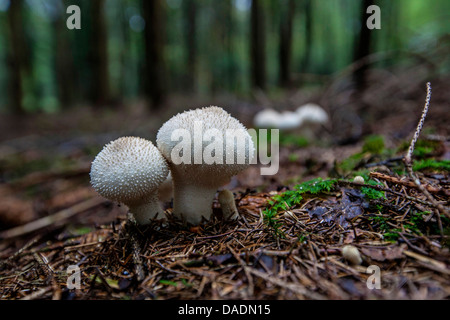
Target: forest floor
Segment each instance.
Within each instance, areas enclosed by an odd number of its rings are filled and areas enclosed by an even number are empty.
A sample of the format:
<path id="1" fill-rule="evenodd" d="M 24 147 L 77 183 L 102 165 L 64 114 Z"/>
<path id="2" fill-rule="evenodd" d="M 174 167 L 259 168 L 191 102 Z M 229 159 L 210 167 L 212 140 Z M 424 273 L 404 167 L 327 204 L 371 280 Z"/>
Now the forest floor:
<path id="1" fill-rule="evenodd" d="M 156 115 L 146 114 L 141 105 L 134 105 L 115 112 L 81 108 L 58 115 L 40 115 L 21 119 L 3 118 L 0 148 L 0 299 L 444 299 L 450 297 L 450 220 L 448 215 L 449 197 L 450 140 L 448 134 L 448 114 L 450 99 L 446 81 L 433 81 L 433 92 L 429 114 L 414 153 L 413 170 L 429 193 L 424 194 L 408 174 L 402 161 L 419 120 L 425 98 L 424 81 L 401 88 L 410 77 L 405 76 L 394 84 L 376 81 L 366 95 L 350 100 L 342 88 L 332 88 L 320 95 L 294 96 L 279 104 L 280 108 L 300 103 L 313 98 L 327 108 L 331 116 L 331 125 L 315 131 L 316 139 L 306 139 L 298 132 L 281 133 L 280 170 L 276 176 L 260 176 L 258 166 L 250 168 L 233 179 L 227 187 L 234 192 L 240 216 L 237 221 L 224 221 L 216 200 L 212 220 L 196 227 L 183 226 L 172 218 L 170 203 L 166 204 L 169 222 L 157 222 L 145 228 L 133 225 L 127 218 L 127 208 L 102 198 L 89 185 L 90 163 L 105 143 L 122 135 L 139 135 L 153 140 L 161 121 L 185 107 Z M 251 114 L 269 102 L 243 103 L 236 99 L 227 104 L 230 112 L 248 125 Z M 68 289 L 67 284 L 76 284 L 68 266 L 80 268 L 80 288 Z M 365 177 L 365 185 L 352 182 L 356 174 Z M 351 256 L 343 253 L 349 244 L 358 250 Z"/>

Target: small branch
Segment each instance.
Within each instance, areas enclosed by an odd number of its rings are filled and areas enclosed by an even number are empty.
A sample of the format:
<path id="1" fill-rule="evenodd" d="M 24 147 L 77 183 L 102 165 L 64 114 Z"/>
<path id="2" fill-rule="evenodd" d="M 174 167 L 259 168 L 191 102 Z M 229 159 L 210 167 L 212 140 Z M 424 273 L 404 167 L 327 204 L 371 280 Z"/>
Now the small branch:
<path id="1" fill-rule="evenodd" d="M 136 278 L 139 283 L 145 279 L 145 274 L 141 257 L 141 248 L 138 241 L 136 234 L 136 223 L 133 216 L 128 212 L 128 218 L 126 231 L 130 237 L 131 242 L 132 246 L 132 257 L 135 269 Z"/>
<path id="2" fill-rule="evenodd" d="M 366 168 L 374 167 L 384 165 L 388 165 L 393 162 L 397 162 L 403 160 L 403 156 L 398 156 L 400 157 L 396 157 L 388 159 L 375 163 L 369 163 L 364 166 Z"/>
<path id="3" fill-rule="evenodd" d="M 415 146 L 423 126 L 425 119 L 427 115 L 430 103 L 431 97 L 431 85 L 429 81 L 426 85 L 427 87 L 427 94 L 425 103 L 421 118 L 419 122 L 411 142 L 407 153 L 404 158 L 404 160 L 405 164 L 410 165 L 411 165 L 412 161 L 412 157 Z"/>
<path id="4" fill-rule="evenodd" d="M 0 269 L 3 268 L 4 265 L 10 264 L 12 260 L 21 255 L 23 251 L 27 250 L 29 248 L 37 242 L 37 238 L 34 238 L 24 246 L 16 252 L 10 256 L 6 259 L 2 261 L 0 261 Z"/>
<path id="5" fill-rule="evenodd" d="M 417 187 L 428 199 L 439 212 L 450 218 L 450 213 L 439 203 L 434 198 L 430 193 L 421 183 L 418 177 L 414 173 L 412 167 L 412 157 L 417 140 L 423 127 L 424 122 L 427 115 L 430 103 L 431 95 L 431 85 L 429 81 L 427 84 L 427 94 L 425 103 L 421 118 L 418 124 L 415 132 L 410 144 L 410 146 L 403 160 L 408 173 L 411 178 Z"/>
<path id="6" fill-rule="evenodd" d="M 413 180 L 417 187 L 428 199 L 437 210 L 441 213 L 450 218 L 450 213 L 445 209 L 443 205 L 436 201 L 436 200 L 429 192 L 421 183 L 419 179 L 415 175 L 413 171 L 411 166 L 407 166 L 407 171 L 410 176 Z"/>
<path id="7" fill-rule="evenodd" d="M 77 214 L 87 210 L 101 204 L 105 202 L 105 199 L 98 197 L 94 197 L 89 199 L 75 205 L 71 207 L 60 211 L 52 215 L 48 216 L 29 222 L 29 223 L 0 232 L 0 239 L 4 239 L 11 238 L 24 235 L 43 228 L 47 227 L 65 220 Z"/>
<path id="8" fill-rule="evenodd" d="M 274 276 L 271 276 L 267 274 L 246 266 L 244 266 L 245 271 L 250 273 L 266 281 L 276 285 L 282 288 L 287 289 L 295 293 L 306 297 L 310 299 L 319 300 L 323 300 L 324 298 L 323 296 L 313 291 L 309 290 L 303 286 L 281 280 Z"/>
<path id="9" fill-rule="evenodd" d="M 402 180 L 398 178 L 384 174 L 377 172 L 372 172 L 371 171 L 370 176 L 371 177 L 387 181 L 396 184 L 398 184 L 413 188 L 418 188 L 416 184 L 414 182 Z M 431 193 L 442 193 L 447 196 L 450 196 L 450 190 L 444 188 L 440 188 L 434 187 L 428 184 L 425 184 L 424 187 Z"/>

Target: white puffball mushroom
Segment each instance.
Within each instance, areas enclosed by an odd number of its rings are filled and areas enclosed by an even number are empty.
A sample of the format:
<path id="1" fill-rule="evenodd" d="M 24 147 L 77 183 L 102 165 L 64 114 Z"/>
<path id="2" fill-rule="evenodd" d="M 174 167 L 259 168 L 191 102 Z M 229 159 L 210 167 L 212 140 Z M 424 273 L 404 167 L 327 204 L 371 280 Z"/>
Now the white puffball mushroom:
<path id="1" fill-rule="evenodd" d="M 169 171 L 166 161 L 160 152 L 152 142 L 142 138 L 136 137 L 121 137 L 105 145 L 99 154 L 97 155 L 92 163 L 90 175 L 91 179 L 91 184 L 96 191 L 105 198 L 122 203 L 128 206 L 135 219 L 138 224 L 148 224 L 153 219 L 160 219 L 165 218 L 164 213 L 160 206 L 158 199 L 158 188 L 168 175 Z"/>
<path id="2" fill-rule="evenodd" d="M 342 254 L 345 259 L 349 262 L 354 265 L 359 265 L 362 263 L 362 259 L 358 249 L 355 246 L 351 245 L 347 245 L 342 248 Z"/>
<path id="3" fill-rule="evenodd" d="M 159 130 L 157 136 L 157 145 L 161 152 L 168 162 L 173 181 L 174 201 L 173 212 L 174 216 L 195 225 L 199 224 L 204 217 L 208 221 L 212 213 L 212 205 L 217 189 L 230 181 L 232 176 L 247 168 L 251 162 L 254 152 L 254 147 L 252 139 L 245 127 L 236 119 L 220 107 L 211 106 L 187 111 L 174 116 L 165 123 Z"/>
<path id="4" fill-rule="evenodd" d="M 310 122 L 313 123 L 318 123 L 325 124 L 328 120 L 329 118 L 327 112 L 322 108 L 319 105 L 311 103 L 309 103 L 304 105 L 297 108 L 296 112 L 302 123 Z"/>
<path id="5" fill-rule="evenodd" d="M 297 112 L 289 111 L 283 111 L 280 113 L 272 109 L 266 109 L 257 113 L 254 118 L 253 121 L 254 126 L 258 128 L 274 128 L 282 130 L 287 130 L 299 128 L 302 124 L 302 121 Z"/>
<path id="6" fill-rule="evenodd" d="M 364 178 L 361 176 L 355 176 L 353 180 L 354 183 L 359 184 L 364 184 L 365 182 Z"/>
<path id="7" fill-rule="evenodd" d="M 281 114 L 276 111 L 272 109 L 265 109 L 261 111 L 260 111 L 254 116 L 253 121 L 253 125 L 257 128 L 278 128 L 279 122 L 280 124 L 280 120 Z"/>
<path id="8" fill-rule="evenodd" d="M 291 111 L 284 111 L 280 113 L 278 120 L 278 124 L 276 128 L 283 130 L 295 129 L 300 127 L 302 125 L 303 121 L 299 115 L 295 112 Z"/>
<path id="9" fill-rule="evenodd" d="M 233 193 L 230 191 L 225 189 L 225 190 L 220 191 L 218 196 L 218 200 L 220 204 L 224 219 L 227 220 L 235 220 L 239 218 L 239 213 L 237 209 Z"/>

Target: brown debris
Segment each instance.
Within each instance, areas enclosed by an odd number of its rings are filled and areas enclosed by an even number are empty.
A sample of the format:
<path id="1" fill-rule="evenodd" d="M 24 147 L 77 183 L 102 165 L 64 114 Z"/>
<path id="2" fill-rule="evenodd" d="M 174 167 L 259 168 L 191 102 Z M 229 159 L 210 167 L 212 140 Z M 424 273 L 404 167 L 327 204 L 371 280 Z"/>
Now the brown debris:
<path id="1" fill-rule="evenodd" d="M 405 243 L 399 245 L 384 241 L 380 233 L 367 227 L 367 219 L 362 216 L 353 221 L 353 228 L 345 229 L 336 224 L 331 227 L 317 219 L 311 217 L 306 209 L 294 209 L 279 216 L 284 237 L 274 237 L 273 233 L 263 222 L 260 211 L 267 198 L 267 194 L 246 194 L 240 201 L 239 210 L 243 216 L 236 222 L 222 221 L 218 217 L 196 229 L 187 229 L 175 221 L 170 220 L 169 225 L 155 224 L 145 228 L 130 224 L 122 218 L 108 225 L 104 225 L 87 234 L 49 242 L 37 239 L 16 254 L 10 249 L 9 259 L 0 268 L 0 284 L 2 299 L 142 299 L 371 299 L 416 298 L 418 289 L 424 298 L 441 299 L 450 295 L 449 265 L 450 257 L 448 249 L 441 248 L 432 240 L 428 242 L 409 238 L 408 242 L 427 251 L 428 257 L 416 252 Z M 363 259 L 362 265 L 352 266 L 339 254 L 346 242 L 360 249 Z M 78 265 L 81 270 L 81 288 L 76 290 L 66 288 L 68 265 Z M 381 268 L 382 289 L 369 289 L 366 284 L 369 275 L 366 270 L 371 264 Z M 402 281 L 407 281 L 411 286 L 399 286 Z"/>

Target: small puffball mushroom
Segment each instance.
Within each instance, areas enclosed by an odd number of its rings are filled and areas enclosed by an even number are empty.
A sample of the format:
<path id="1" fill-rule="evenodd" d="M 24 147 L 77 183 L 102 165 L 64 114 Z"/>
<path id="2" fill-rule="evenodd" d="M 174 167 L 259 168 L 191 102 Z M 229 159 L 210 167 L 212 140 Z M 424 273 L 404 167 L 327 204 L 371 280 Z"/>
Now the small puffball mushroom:
<path id="1" fill-rule="evenodd" d="M 257 128 L 278 128 L 278 126 L 280 122 L 280 113 L 272 109 L 264 109 L 264 110 L 257 112 L 253 119 L 253 125 Z"/>
<path id="2" fill-rule="evenodd" d="M 259 112 L 255 116 L 253 122 L 254 126 L 258 128 L 276 128 L 282 130 L 287 130 L 299 128 L 302 124 L 302 120 L 297 112 L 289 111 L 283 111 L 280 113 L 272 109 L 266 109 Z"/>
<path id="3" fill-rule="evenodd" d="M 364 184 L 365 182 L 363 177 L 361 176 L 355 176 L 353 180 L 354 183 L 359 184 Z"/>
<path id="4" fill-rule="evenodd" d="M 224 219 L 227 220 L 235 220 L 239 218 L 239 213 L 237 209 L 233 193 L 230 191 L 225 189 L 225 190 L 220 191 L 218 196 L 218 200 L 220 204 Z"/>
<path id="5" fill-rule="evenodd" d="M 322 108 L 319 105 L 311 103 L 308 103 L 308 104 L 301 106 L 297 108 L 296 112 L 300 119 L 302 123 L 310 122 L 313 123 L 319 123 L 323 124 L 327 122 L 329 118 L 327 112 Z"/>
<path id="6" fill-rule="evenodd" d="M 122 203 L 128 206 L 135 219 L 138 224 L 148 224 L 153 219 L 161 219 L 165 217 L 158 201 L 158 188 L 168 175 L 169 169 L 164 158 L 156 147 L 152 142 L 142 138 L 136 137 L 122 137 L 107 144 L 97 156 L 92 163 L 90 175 L 93 188 L 101 195 L 108 199 Z"/>
<path id="7" fill-rule="evenodd" d="M 298 113 L 291 111 L 284 111 L 280 113 L 278 120 L 279 122 L 276 128 L 283 130 L 295 129 L 300 127 L 301 126 L 303 121 L 302 120 Z"/>
<path id="8" fill-rule="evenodd" d="M 359 265 L 362 263 L 362 259 L 358 249 L 354 246 L 350 245 L 347 245 L 342 248 L 342 254 L 345 259 L 349 262 L 354 265 Z"/>
<path id="9" fill-rule="evenodd" d="M 223 109 L 215 106 L 211 106 L 183 112 L 172 117 L 159 130 L 157 136 L 157 145 L 161 152 L 168 162 L 172 176 L 174 192 L 174 203 L 173 212 L 174 216 L 195 225 L 199 224 L 204 217 L 208 221 L 212 213 L 212 203 L 218 188 L 228 183 L 232 177 L 249 166 L 254 155 L 254 146 L 250 135 L 242 124 Z"/>

